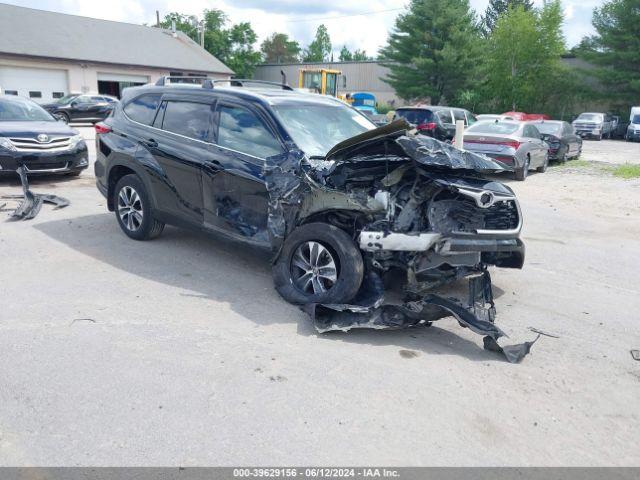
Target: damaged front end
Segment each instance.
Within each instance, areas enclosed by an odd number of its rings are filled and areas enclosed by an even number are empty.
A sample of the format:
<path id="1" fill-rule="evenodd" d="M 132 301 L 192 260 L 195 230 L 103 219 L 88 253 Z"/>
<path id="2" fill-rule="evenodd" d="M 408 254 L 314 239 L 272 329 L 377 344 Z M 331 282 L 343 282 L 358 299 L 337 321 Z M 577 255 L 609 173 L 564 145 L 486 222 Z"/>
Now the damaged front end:
<path id="1" fill-rule="evenodd" d="M 322 159 L 297 158 L 293 154 L 283 161 L 267 161 L 266 176 L 270 198 L 270 230 L 275 248 L 298 226 L 311 221 L 328 223 L 348 233 L 361 250 L 366 274 L 358 295 L 347 304 L 306 305 L 305 310 L 313 317 L 319 332 L 357 328 L 403 328 L 417 326 L 447 316 L 455 316 L 461 324 L 491 339 L 495 343 L 504 333 L 493 324 L 495 311 L 488 267 L 523 268 L 525 249 L 519 236 L 522 225 L 522 215 L 517 199 L 511 189 L 500 183 L 485 179 L 483 175 L 506 170 L 501 164 L 487 157 L 459 150 L 429 137 L 412 135 L 402 120 L 365 133 L 338 144 Z M 381 277 L 397 270 L 405 277 L 404 304 L 385 303 Z M 433 290 L 461 278 L 470 278 L 468 305 L 436 295 Z"/>

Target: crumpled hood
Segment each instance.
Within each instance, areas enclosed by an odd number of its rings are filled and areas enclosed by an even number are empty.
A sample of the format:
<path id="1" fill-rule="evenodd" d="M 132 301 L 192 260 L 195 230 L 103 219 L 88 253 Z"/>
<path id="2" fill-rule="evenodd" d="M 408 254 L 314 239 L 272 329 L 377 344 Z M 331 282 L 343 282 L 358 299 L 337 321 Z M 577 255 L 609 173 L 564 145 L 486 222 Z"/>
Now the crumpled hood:
<path id="1" fill-rule="evenodd" d="M 326 155 L 325 160 L 341 162 L 358 162 L 370 160 L 380 160 L 382 154 L 394 161 L 400 161 L 404 157 L 408 157 L 425 166 L 456 170 L 460 169 L 486 173 L 500 172 L 506 170 L 505 166 L 501 163 L 481 154 L 460 150 L 448 144 L 427 136 L 408 133 L 409 126 L 402 118 L 387 125 L 350 138 L 334 146 Z"/>

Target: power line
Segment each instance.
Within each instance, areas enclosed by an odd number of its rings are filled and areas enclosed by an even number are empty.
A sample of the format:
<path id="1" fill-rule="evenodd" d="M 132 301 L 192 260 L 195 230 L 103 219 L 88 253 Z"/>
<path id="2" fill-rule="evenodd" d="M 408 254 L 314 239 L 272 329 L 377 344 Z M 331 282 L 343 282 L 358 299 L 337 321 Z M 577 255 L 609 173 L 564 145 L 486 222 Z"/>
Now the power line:
<path id="1" fill-rule="evenodd" d="M 404 6 L 399 8 L 396 8 L 381 10 L 364 12 L 355 14 L 351 14 L 329 17 L 323 17 L 300 19 L 296 19 L 287 21 L 284 23 L 296 23 L 327 20 L 346 18 L 351 17 L 371 15 L 390 12 L 395 11 L 404 10 Z"/>

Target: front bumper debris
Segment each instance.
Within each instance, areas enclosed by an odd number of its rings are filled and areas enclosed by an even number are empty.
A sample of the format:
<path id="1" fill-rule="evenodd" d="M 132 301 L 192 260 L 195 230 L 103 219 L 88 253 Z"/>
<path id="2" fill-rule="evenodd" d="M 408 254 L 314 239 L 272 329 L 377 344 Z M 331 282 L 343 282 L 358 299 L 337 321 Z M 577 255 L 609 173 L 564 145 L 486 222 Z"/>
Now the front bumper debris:
<path id="1" fill-rule="evenodd" d="M 0 197 L 4 199 L 19 200 L 18 207 L 10 211 L 10 218 L 17 220 L 29 220 L 35 218 L 41 210 L 43 203 L 49 203 L 55 205 L 55 209 L 64 208 L 70 204 L 69 200 L 55 195 L 47 194 L 37 194 L 32 192 L 29 187 L 27 176 L 27 171 L 24 165 L 21 165 L 16 171 L 20 178 L 24 195 L 7 195 Z M 3 205 L 2 211 L 6 210 Z"/>
<path id="2" fill-rule="evenodd" d="M 510 363 L 519 363 L 530 351 L 532 346 L 539 338 L 540 334 L 532 341 L 514 345 L 502 346 L 497 343 L 501 337 L 509 337 L 495 323 L 495 308 L 489 271 L 485 271 L 483 274 L 469 279 L 469 305 L 463 305 L 460 301 L 443 297 L 435 294 L 427 294 L 419 300 L 396 304 L 385 303 L 380 279 L 369 275 L 354 305 L 316 304 L 308 304 L 301 308 L 313 318 L 315 329 L 320 333 L 335 331 L 345 332 L 354 329 L 401 329 L 430 326 L 432 322 L 452 315 L 461 325 L 482 336 L 485 349 L 499 353 Z"/>

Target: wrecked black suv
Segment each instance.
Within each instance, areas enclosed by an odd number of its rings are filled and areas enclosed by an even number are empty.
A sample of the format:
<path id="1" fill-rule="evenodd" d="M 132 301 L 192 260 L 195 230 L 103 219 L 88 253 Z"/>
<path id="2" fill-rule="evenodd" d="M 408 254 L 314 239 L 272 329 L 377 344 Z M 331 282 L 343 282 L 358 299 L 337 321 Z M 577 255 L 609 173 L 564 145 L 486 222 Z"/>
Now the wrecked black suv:
<path id="1" fill-rule="evenodd" d="M 519 237 L 523 219 L 513 190 L 481 175 L 504 170 L 500 164 L 484 156 L 463 152 L 429 137 L 413 135 L 403 120 L 378 128 L 359 112 L 334 98 L 296 92 L 279 85 L 258 84 L 258 88 L 224 87 L 207 79 L 201 87 L 173 85 L 161 80 L 159 84 L 127 89 L 112 116 L 96 126 L 97 161 L 94 166 L 98 184 L 125 235 L 141 241 L 159 236 L 165 224 L 196 227 L 270 250 L 273 254 L 273 272 L 276 290 L 290 303 L 334 306 L 358 303 L 377 308 L 380 298 L 363 300 L 372 291 L 380 292 L 383 273 L 399 269 L 406 278 L 406 290 L 415 300 L 437 286 L 460 278 L 486 275 L 487 266 L 522 268 L 525 248 Z"/>

